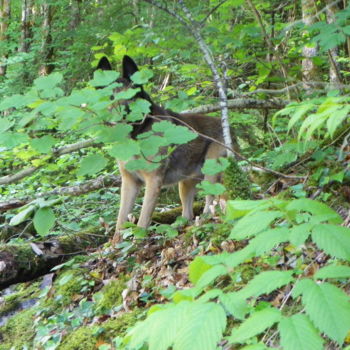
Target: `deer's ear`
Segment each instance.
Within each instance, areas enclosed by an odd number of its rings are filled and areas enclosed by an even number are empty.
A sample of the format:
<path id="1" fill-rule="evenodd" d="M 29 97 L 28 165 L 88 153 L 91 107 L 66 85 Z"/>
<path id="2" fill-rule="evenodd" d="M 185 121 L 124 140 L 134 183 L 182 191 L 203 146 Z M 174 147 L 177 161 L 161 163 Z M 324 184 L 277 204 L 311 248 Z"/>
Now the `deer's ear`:
<path id="1" fill-rule="evenodd" d="M 123 78 L 124 78 L 130 81 L 131 80 L 130 78 L 134 73 L 138 71 L 138 68 L 136 64 L 133 60 L 133 59 L 126 55 L 123 57 L 122 68 Z"/>
<path id="2" fill-rule="evenodd" d="M 105 57 L 105 56 L 101 58 L 98 64 L 96 69 L 107 70 L 113 70 L 111 65 L 107 57 Z"/>

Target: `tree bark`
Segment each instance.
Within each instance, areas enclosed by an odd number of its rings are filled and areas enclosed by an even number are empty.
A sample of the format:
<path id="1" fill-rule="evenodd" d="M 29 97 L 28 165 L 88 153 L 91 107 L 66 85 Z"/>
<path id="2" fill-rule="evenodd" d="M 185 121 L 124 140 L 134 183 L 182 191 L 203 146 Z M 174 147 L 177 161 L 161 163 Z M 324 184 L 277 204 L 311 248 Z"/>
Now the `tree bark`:
<path id="1" fill-rule="evenodd" d="M 318 53 L 318 48 L 315 46 L 311 47 L 307 46 L 304 46 L 302 51 L 303 55 L 302 66 L 302 79 L 304 83 L 304 88 L 306 89 L 310 88 L 309 82 L 313 82 L 319 80 L 319 72 L 317 66 L 314 64 L 313 59 Z M 311 25 L 315 22 L 317 10 L 315 6 L 314 0 L 302 0 L 302 17 L 303 23 L 307 25 Z"/>
<path id="2" fill-rule="evenodd" d="M 0 0 L 0 41 L 3 42 L 7 40 L 7 32 L 11 14 L 10 0 Z M 1 56 L 0 61 L 0 76 L 5 76 L 7 71 L 7 66 L 6 61 L 8 56 L 6 52 Z"/>
<path id="3" fill-rule="evenodd" d="M 339 89 L 342 84 L 339 64 L 337 60 L 339 52 L 338 46 L 328 50 L 329 63 L 330 61 L 329 76 L 330 88 L 333 89 Z M 327 18 L 327 22 L 330 23 L 334 23 L 335 21 L 335 15 L 338 10 L 338 9 L 337 5 L 335 5 L 333 0 L 326 0 L 327 8 L 327 13 L 326 11 Z"/>
<path id="4" fill-rule="evenodd" d="M 52 21 L 54 10 L 54 8 L 52 4 L 43 1 L 41 8 L 43 18 L 42 29 L 43 34 L 42 41 L 41 49 L 42 55 L 42 64 L 39 70 L 39 75 L 48 75 L 53 71 L 54 67 L 53 62 L 52 64 L 53 59 L 54 51 L 52 39 Z"/>
<path id="5" fill-rule="evenodd" d="M 21 26 L 21 44 L 18 51 L 28 53 L 30 48 L 33 35 L 32 31 L 33 17 L 33 0 L 23 0 L 22 5 Z"/>

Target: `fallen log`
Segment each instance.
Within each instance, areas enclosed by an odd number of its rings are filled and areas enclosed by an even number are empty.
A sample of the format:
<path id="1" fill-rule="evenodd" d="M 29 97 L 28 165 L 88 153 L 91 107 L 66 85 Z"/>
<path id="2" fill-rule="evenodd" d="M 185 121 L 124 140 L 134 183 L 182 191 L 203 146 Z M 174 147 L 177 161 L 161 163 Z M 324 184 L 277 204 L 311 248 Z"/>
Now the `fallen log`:
<path id="1" fill-rule="evenodd" d="M 110 236 L 103 234 L 96 234 L 96 230 L 90 232 L 84 232 L 62 236 L 44 241 L 32 243 L 12 244 L 6 244 L 0 245 L 0 290 L 8 287 L 13 284 L 29 281 L 49 273 L 52 268 L 68 260 L 75 255 L 84 255 L 100 246 L 108 240 Z M 177 217 L 181 215 L 181 206 L 161 213 L 154 213 L 152 219 L 155 223 L 168 224 L 174 222 Z M 199 215 L 202 209 L 202 203 L 195 203 L 194 208 L 195 215 Z"/>

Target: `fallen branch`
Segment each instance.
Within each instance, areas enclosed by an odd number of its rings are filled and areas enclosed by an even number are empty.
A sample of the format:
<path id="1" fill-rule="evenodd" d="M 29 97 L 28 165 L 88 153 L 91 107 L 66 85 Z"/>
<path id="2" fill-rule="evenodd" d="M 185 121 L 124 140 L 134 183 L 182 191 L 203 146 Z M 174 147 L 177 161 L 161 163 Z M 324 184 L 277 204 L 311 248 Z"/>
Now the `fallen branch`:
<path id="1" fill-rule="evenodd" d="M 76 143 L 64 146 L 53 150 L 51 157 L 47 161 L 51 160 L 55 157 L 74 152 L 83 148 L 94 146 L 98 146 L 95 139 L 86 140 L 80 141 Z M 7 185 L 18 181 L 25 177 L 26 177 L 32 174 L 42 167 L 44 165 L 40 165 L 42 166 L 31 167 L 23 169 L 14 174 L 4 176 L 0 178 L 0 185 Z"/>
<path id="2" fill-rule="evenodd" d="M 106 175 L 103 175 L 78 185 L 58 188 L 48 192 L 42 192 L 37 194 L 36 198 L 43 197 L 47 197 L 55 195 L 66 196 L 75 196 L 80 195 L 97 190 L 102 188 L 113 187 L 119 187 L 121 183 L 120 176 L 110 174 Z M 32 201 L 35 198 L 28 197 L 23 197 L 25 198 L 13 199 L 8 201 L 0 202 L 0 213 L 11 209 L 19 208 Z"/>
<path id="3" fill-rule="evenodd" d="M 284 100 L 276 99 L 262 100 L 250 98 L 235 98 L 237 99 L 228 100 L 228 108 L 231 109 L 281 109 L 285 107 L 289 102 Z M 182 113 L 209 113 L 221 110 L 220 104 L 210 104 L 208 105 L 200 106 L 195 108 L 183 111 Z"/>

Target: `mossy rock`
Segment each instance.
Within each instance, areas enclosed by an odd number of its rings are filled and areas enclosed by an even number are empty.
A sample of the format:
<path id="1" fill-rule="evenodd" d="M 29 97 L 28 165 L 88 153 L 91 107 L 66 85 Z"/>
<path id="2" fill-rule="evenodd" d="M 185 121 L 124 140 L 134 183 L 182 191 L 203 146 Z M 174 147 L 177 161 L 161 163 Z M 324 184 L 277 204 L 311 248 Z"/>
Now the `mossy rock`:
<path id="1" fill-rule="evenodd" d="M 18 349 L 22 349 L 26 344 L 30 350 L 32 347 L 32 339 L 34 338 L 35 332 L 33 325 L 33 316 L 36 311 L 35 308 L 31 308 L 20 312 L 14 316 L 7 322 L 5 326 L 0 327 L 0 350 Z"/>

